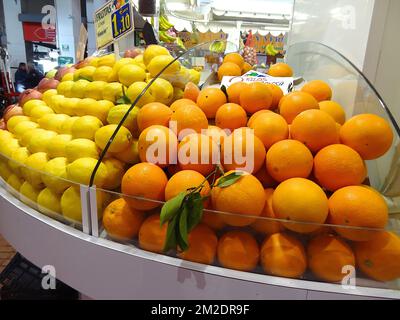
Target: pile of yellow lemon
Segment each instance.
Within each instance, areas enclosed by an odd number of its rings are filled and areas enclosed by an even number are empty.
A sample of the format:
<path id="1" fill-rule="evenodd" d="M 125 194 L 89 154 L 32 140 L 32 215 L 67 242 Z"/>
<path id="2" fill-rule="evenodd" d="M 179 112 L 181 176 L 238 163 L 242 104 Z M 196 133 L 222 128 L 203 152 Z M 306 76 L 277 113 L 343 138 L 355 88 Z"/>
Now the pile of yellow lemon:
<path id="1" fill-rule="evenodd" d="M 22 105 L 24 115 L 14 116 L 7 122 L 7 130 L 0 130 L 0 153 L 6 157 L 0 157 L 0 174 L 7 183 L 28 199 L 36 203 L 41 211 L 61 213 L 68 219 L 81 222 L 80 192 L 78 184 L 88 185 L 93 171 L 101 153 L 121 120 L 134 100 L 157 74 L 174 59 L 166 48 L 152 44 L 143 53 L 133 58 L 124 58 L 117 60 L 114 54 L 89 58 L 83 66 L 73 72 L 65 74 L 56 89 L 50 89 L 44 92 L 41 100 L 34 99 L 26 102 Z M 150 102 L 156 101 L 168 104 L 182 97 L 186 83 L 191 82 L 198 84 L 201 76 L 197 71 L 183 67 L 177 60 L 165 70 L 162 77 L 157 79 L 129 115 L 113 141 L 106 157 L 99 166 L 94 182 L 97 187 L 112 190 L 119 187 L 127 164 L 131 165 L 139 162 L 137 143 L 138 133 L 136 117 L 140 107 Z M 99 192 L 99 213 L 107 201 L 106 193 Z M 70 181 L 77 183 L 75 186 Z"/>

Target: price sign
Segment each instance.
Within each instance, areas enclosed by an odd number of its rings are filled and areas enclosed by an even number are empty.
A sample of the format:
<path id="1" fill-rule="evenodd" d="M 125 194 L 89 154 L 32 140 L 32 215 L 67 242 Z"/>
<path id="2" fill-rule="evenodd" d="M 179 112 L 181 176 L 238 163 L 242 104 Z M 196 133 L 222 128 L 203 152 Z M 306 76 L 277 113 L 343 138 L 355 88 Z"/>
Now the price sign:
<path id="1" fill-rule="evenodd" d="M 134 30 L 133 15 L 132 5 L 130 0 L 113 0 L 109 1 L 95 12 L 94 18 L 94 22 L 96 34 L 96 45 L 97 49 L 104 48 L 122 37 L 127 35 Z"/>

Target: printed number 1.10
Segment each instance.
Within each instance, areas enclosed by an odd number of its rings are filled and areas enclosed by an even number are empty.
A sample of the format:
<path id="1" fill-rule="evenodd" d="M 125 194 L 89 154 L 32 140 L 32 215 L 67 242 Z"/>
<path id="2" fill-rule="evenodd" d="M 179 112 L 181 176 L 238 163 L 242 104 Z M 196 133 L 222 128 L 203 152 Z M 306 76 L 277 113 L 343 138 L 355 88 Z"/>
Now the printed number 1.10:
<path id="1" fill-rule="evenodd" d="M 130 15 L 129 14 L 125 14 L 127 15 L 121 17 L 120 21 L 119 22 L 121 23 L 118 23 L 116 14 L 113 14 L 112 19 L 113 24 L 113 28 L 114 34 L 113 33 L 114 38 L 118 37 L 121 33 L 123 33 L 131 27 Z"/>

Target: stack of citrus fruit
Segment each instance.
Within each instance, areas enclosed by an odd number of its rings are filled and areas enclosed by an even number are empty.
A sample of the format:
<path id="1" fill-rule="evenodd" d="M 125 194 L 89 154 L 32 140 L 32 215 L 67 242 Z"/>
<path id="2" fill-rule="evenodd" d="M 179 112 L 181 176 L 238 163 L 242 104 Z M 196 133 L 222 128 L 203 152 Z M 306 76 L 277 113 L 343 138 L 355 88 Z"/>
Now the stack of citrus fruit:
<path id="1" fill-rule="evenodd" d="M 252 272 L 258 265 L 268 274 L 286 277 L 301 277 L 309 267 L 317 279 L 338 283 L 346 274 L 341 273 L 344 267 L 357 265 L 364 274 L 376 280 L 387 281 L 400 277 L 400 238 L 383 230 L 388 222 L 388 209 L 384 198 L 367 184 L 368 172 L 366 162 L 383 156 L 392 146 L 393 132 L 387 121 L 373 114 L 361 114 L 348 119 L 341 105 L 331 100 L 334 93 L 330 85 L 322 81 L 310 81 L 300 90 L 285 95 L 277 85 L 235 83 L 224 93 L 220 88 L 210 87 L 201 90 L 197 87 L 198 77 L 175 61 L 165 48 L 150 45 L 140 58 L 115 60 L 113 55 L 92 59 L 68 77 L 64 76 L 58 87 L 44 92 L 42 100 L 31 100 L 23 104 L 24 116 L 13 116 L 7 123 L 9 131 L 0 130 L 0 152 L 13 160 L 1 162 L 0 173 L 9 184 L 43 208 L 62 213 L 71 219 L 80 220 L 79 191 L 70 181 L 87 185 L 101 153 L 107 152 L 98 167 L 93 182 L 99 188 L 121 191 L 122 197 L 111 202 L 103 195 L 98 205 L 103 211 L 103 224 L 110 237 L 117 239 L 138 239 L 139 246 L 145 250 L 161 253 L 168 245 L 171 222 L 163 223 L 162 211 L 172 216 L 182 208 L 164 204 L 180 197 L 182 206 L 188 197 L 198 192 L 197 205 L 208 210 L 188 229 L 176 231 L 189 245 L 187 251 L 175 244 L 179 258 L 210 265 L 216 261 L 223 267 Z M 240 54 L 228 54 L 219 70 L 219 76 L 242 74 L 244 65 Z M 293 76 L 290 66 L 281 64 L 270 69 L 271 75 L 278 77 Z M 150 80 L 169 64 L 167 69 L 139 99 L 139 95 Z M 136 106 L 128 115 L 128 99 L 132 102 L 138 99 Z M 27 169 L 22 164 L 39 171 Z"/>

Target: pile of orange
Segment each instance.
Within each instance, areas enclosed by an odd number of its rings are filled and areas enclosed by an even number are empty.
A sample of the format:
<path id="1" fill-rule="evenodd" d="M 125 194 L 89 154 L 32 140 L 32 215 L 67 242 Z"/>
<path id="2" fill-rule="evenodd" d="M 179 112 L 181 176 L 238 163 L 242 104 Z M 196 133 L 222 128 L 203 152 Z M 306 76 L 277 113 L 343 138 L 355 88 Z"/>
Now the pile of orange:
<path id="1" fill-rule="evenodd" d="M 392 130 L 386 119 L 370 114 L 359 114 L 347 120 L 344 108 L 332 99 L 334 91 L 328 83 L 319 80 L 306 83 L 301 90 L 284 95 L 279 87 L 258 82 L 249 84 L 235 83 L 224 92 L 220 88 L 210 87 L 200 90 L 193 84 L 187 85 L 183 97 L 169 106 L 154 102 L 142 107 L 137 118 L 138 127 L 141 132 L 138 143 L 141 162 L 130 168 L 123 177 L 121 187 L 124 198 L 112 202 L 104 212 L 104 226 L 113 238 L 138 238 L 140 247 L 153 252 L 162 252 L 168 225 L 161 226 L 159 214 L 164 201 L 201 184 L 205 207 L 210 210 L 204 213 L 202 221 L 189 235 L 189 250 L 177 254 L 183 259 L 206 264 L 217 262 L 223 267 L 252 272 L 259 264 L 267 274 L 295 278 L 301 277 L 308 268 L 320 280 L 339 283 L 344 277 L 343 266 L 356 266 L 365 274 L 375 280 L 386 281 L 400 277 L 400 237 L 383 231 L 388 221 L 388 206 L 379 192 L 366 185 L 368 175 L 366 161 L 379 158 L 389 150 L 393 142 Z M 218 72 L 219 77 L 241 75 L 245 67 L 243 59 L 239 54 L 228 54 Z M 208 176 L 218 164 L 225 170 L 225 177 L 236 170 L 244 174 L 232 185 L 225 187 L 212 186 L 222 178 Z M 289 78 L 293 74 L 292 69 L 284 63 L 271 67 L 269 75 Z M 148 156 L 157 144 L 164 148 L 167 159 L 164 163 Z M 321 232 L 323 224 L 335 225 L 327 232 Z M 255 234 L 264 235 L 264 242 L 258 242 Z M 224 232 L 224 226 L 235 227 L 234 231 Z M 161 139 L 156 135 L 161 132 L 169 138 Z M 241 154 L 240 162 L 234 155 Z"/>

